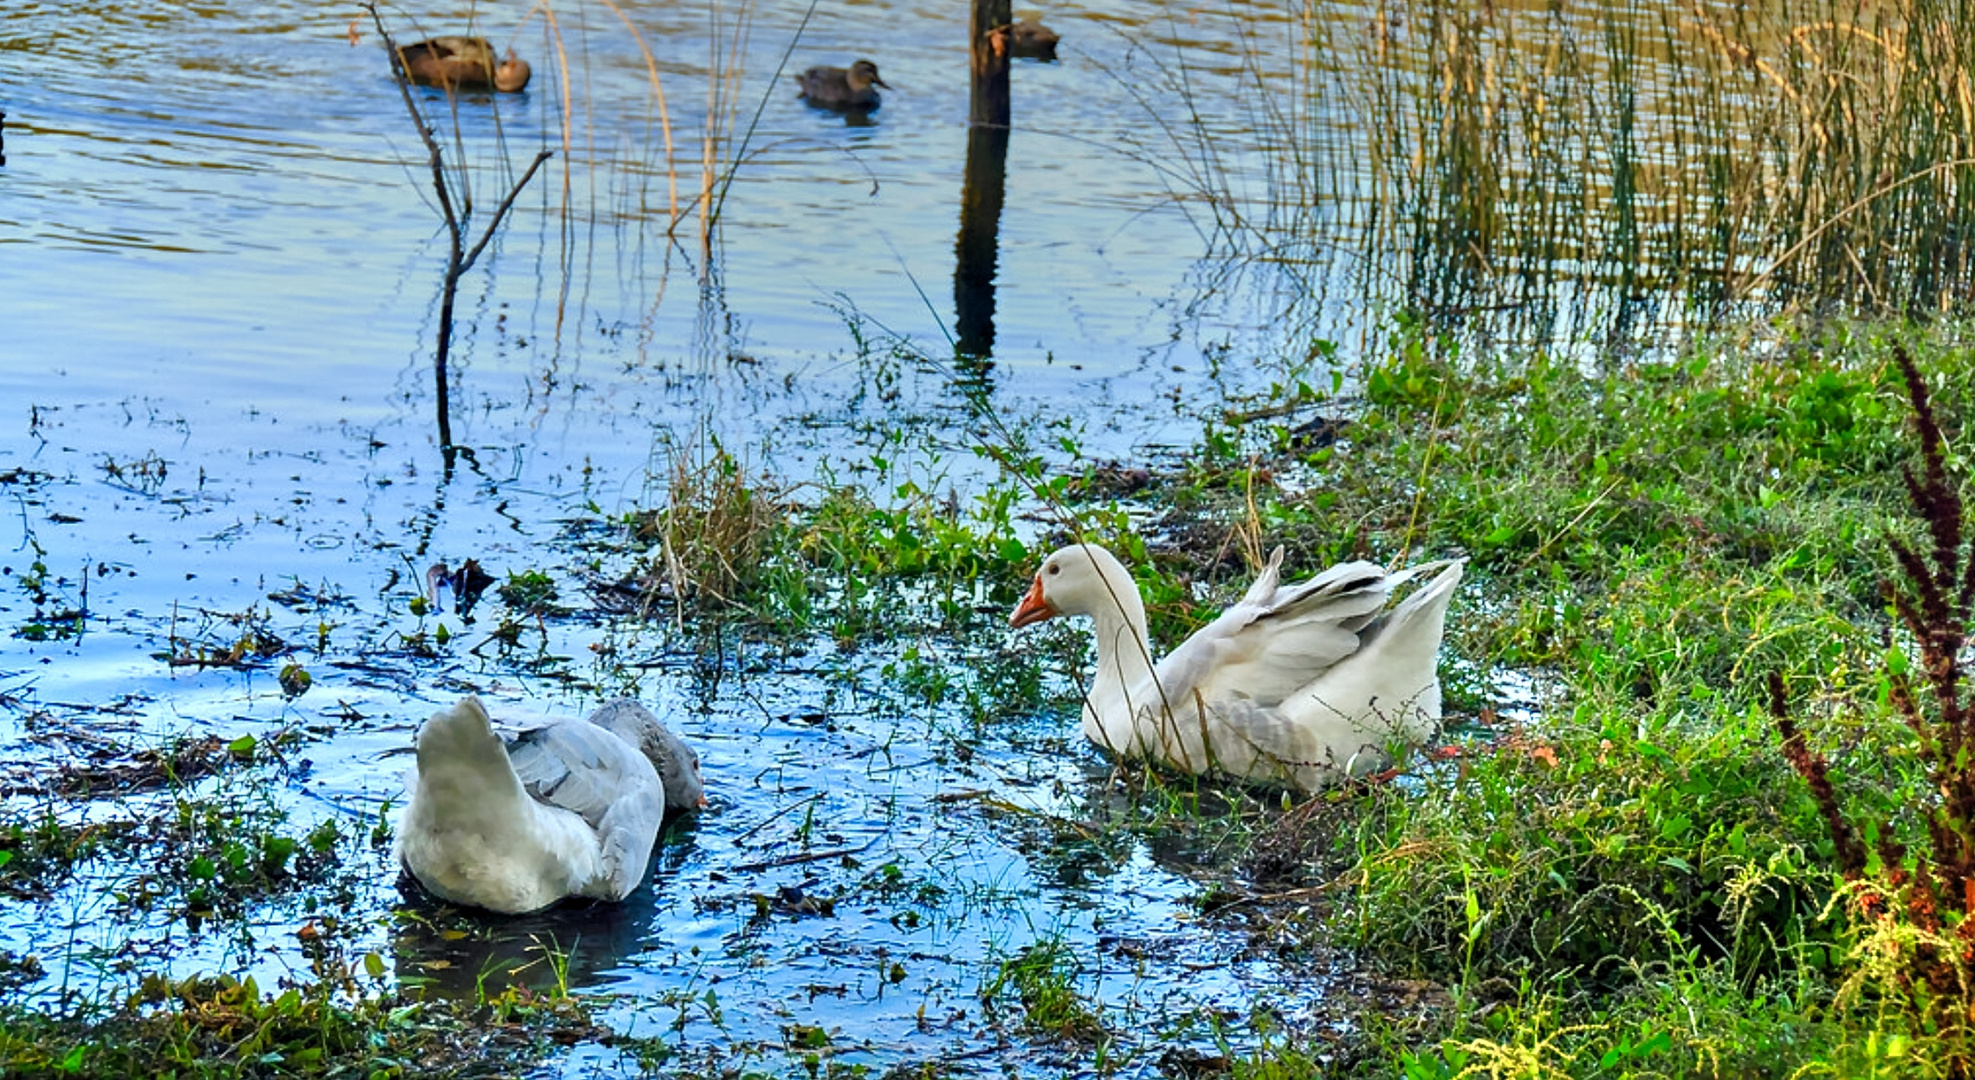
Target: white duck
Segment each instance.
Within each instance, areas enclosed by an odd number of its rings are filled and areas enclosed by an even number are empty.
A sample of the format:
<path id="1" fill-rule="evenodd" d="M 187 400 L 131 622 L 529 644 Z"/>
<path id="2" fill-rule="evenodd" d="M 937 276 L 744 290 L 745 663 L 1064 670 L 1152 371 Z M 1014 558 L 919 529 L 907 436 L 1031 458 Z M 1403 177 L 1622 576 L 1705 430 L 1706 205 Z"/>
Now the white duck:
<path id="1" fill-rule="evenodd" d="M 416 771 L 407 779 L 411 794 L 400 821 L 398 853 L 403 865 L 429 891 L 446 900 L 508 914 L 532 912 L 570 896 L 619 901 L 641 884 L 665 812 L 705 805 L 697 755 L 647 709 L 628 698 L 608 702 L 584 719 L 564 719 L 523 731 L 506 741 L 495 732 L 483 703 L 471 695 L 452 708 L 435 714 L 419 729 Z"/>
<path id="2" fill-rule="evenodd" d="M 1448 602 L 1461 577 L 1463 560 L 1446 560 L 1391 573 L 1368 561 L 1341 563 L 1295 586 L 1278 586 L 1283 552 L 1278 548 L 1245 597 L 1155 665 L 1151 657 L 1144 606 L 1130 573 L 1110 551 L 1082 542 L 1050 554 L 1009 621 L 1017 629 L 1059 615 L 1092 616 L 1097 636 L 1097 667 L 1082 712 L 1082 730 L 1091 741 L 1123 757 L 1148 759 L 1185 770 L 1316 791 L 1340 777 L 1363 775 L 1384 765 L 1389 742 L 1423 742 L 1440 724 L 1441 702 L 1436 667 Z M 1386 608 L 1391 591 L 1408 580 L 1438 573 L 1397 606 Z"/>

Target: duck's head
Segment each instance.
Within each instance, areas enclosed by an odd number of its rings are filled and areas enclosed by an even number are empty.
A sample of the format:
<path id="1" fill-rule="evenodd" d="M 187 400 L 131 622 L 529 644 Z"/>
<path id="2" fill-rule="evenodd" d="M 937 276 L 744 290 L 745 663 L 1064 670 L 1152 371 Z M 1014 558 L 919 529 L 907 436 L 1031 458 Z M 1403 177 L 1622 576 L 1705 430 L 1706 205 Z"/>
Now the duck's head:
<path id="1" fill-rule="evenodd" d="M 847 71 L 846 79 L 852 90 L 860 90 L 872 85 L 888 89 L 892 89 L 882 79 L 874 62 L 864 59 L 858 59 Z"/>
<path id="2" fill-rule="evenodd" d="M 497 67 L 494 74 L 494 82 L 497 90 L 503 92 L 517 92 L 525 88 L 531 77 L 531 66 L 510 50 L 505 58 Z"/>
<path id="3" fill-rule="evenodd" d="M 1105 610 L 1130 610 L 1131 601 L 1137 598 L 1136 586 L 1129 573 L 1117 559 L 1102 547 L 1089 543 L 1077 543 L 1062 548 L 1046 557 L 1031 586 L 1010 617 L 1010 627 L 1020 628 L 1061 615 L 1092 615 Z"/>

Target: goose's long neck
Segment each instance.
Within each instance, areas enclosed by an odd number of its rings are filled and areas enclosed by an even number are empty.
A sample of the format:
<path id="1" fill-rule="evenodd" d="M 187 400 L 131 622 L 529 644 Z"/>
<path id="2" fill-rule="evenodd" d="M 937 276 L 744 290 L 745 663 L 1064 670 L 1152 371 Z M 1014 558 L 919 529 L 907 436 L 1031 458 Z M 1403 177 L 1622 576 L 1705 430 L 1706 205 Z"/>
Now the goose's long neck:
<path id="1" fill-rule="evenodd" d="M 1124 752 L 1133 739 L 1135 714 L 1146 708 L 1160 709 L 1143 602 L 1129 572 L 1112 558 L 1100 559 L 1100 569 L 1108 594 L 1092 613 L 1095 625 L 1097 668 L 1084 710 L 1083 721 L 1086 737 L 1117 752 Z"/>

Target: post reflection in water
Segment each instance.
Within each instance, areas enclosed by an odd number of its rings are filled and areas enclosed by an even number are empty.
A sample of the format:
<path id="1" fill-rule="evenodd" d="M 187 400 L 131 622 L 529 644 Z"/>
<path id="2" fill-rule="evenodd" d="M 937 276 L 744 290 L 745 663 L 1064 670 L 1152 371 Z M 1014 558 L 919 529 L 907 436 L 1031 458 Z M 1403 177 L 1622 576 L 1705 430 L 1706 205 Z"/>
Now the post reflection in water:
<path id="1" fill-rule="evenodd" d="M 957 350 L 962 357 L 985 359 L 992 357 L 995 334 L 995 280 L 998 256 L 998 230 L 1004 200 L 1007 150 L 1010 132 L 1006 126 L 975 125 L 970 129 L 958 235 L 954 280 Z"/>
<path id="2" fill-rule="evenodd" d="M 957 340 L 956 350 L 962 358 L 986 360 L 993 354 L 998 232 L 1005 191 L 1006 160 L 1012 114 L 1006 29 L 1010 20 L 1011 0 L 973 0 L 970 45 L 970 122 L 954 280 Z"/>

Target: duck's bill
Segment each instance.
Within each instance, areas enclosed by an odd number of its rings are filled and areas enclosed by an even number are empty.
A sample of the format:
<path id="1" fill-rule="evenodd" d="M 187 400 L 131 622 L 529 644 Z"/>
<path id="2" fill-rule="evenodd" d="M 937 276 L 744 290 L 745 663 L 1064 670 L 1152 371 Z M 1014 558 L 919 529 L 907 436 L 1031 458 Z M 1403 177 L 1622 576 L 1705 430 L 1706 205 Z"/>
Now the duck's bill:
<path id="1" fill-rule="evenodd" d="M 1041 578 L 1038 576 L 1011 615 L 1010 626 L 1014 628 L 1020 628 L 1055 617 L 1058 613 L 1044 597 Z"/>

